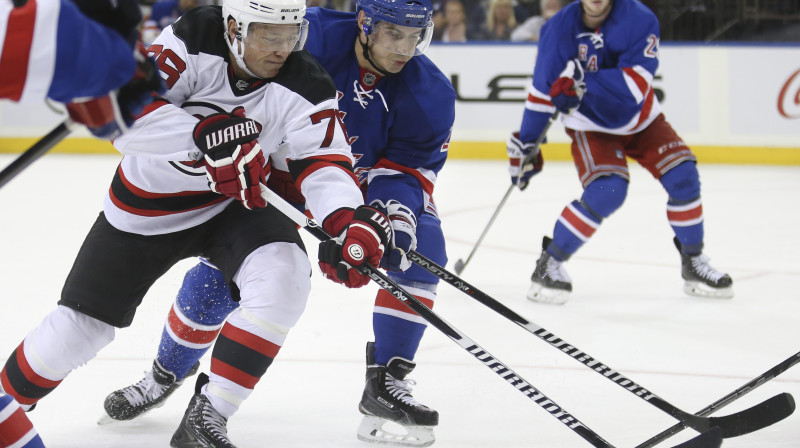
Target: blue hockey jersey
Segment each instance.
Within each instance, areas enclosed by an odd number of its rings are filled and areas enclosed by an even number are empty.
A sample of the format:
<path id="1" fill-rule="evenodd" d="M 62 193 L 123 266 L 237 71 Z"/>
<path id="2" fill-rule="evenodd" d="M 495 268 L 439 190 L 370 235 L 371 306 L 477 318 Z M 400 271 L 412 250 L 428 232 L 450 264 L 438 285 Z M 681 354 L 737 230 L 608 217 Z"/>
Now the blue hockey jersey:
<path id="1" fill-rule="evenodd" d="M 339 107 L 356 161 L 355 169 L 363 188 L 368 185 L 366 201 L 395 199 L 409 208 L 418 216 L 425 210 L 434 211 L 431 196 L 437 176 L 445 162 L 455 115 L 455 92 L 450 82 L 425 55 L 412 57 L 400 73 L 384 77 L 360 69 L 354 51 L 358 30 L 355 14 L 313 7 L 307 10 L 306 17 L 310 24 L 306 48 L 331 75 L 339 93 Z"/>
<path id="2" fill-rule="evenodd" d="M 0 98 L 26 103 L 42 101 L 45 97 L 65 103 L 79 97 L 94 97 L 103 96 L 123 85 L 132 78 L 136 65 L 131 47 L 122 36 L 115 31 L 87 18 L 70 0 L 28 0 L 24 6 L 16 7 L 8 0 L 1 0 L 0 5 Z"/>
<path id="3" fill-rule="evenodd" d="M 654 94 L 652 83 L 658 66 L 659 25 L 656 16 L 644 5 L 637 0 L 613 0 L 610 16 L 596 29 L 589 29 L 583 24 L 581 2 L 576 1 L 568 5 L 547 21 L 542 29 L 535 66 L 521 129 L 521 137 L 525 142 L 536 140 L 550 116 L 555 110 L 548 95 L 550 88 L 570 59 L 578 59 L 584 69 L 587 90 L 578 110 L 568 117 L 562 117 L 565 127 L 576 130 L 602 132 L 621 135 L 634 134 L 645 128 L 660 114 L 661 108 Z"/>

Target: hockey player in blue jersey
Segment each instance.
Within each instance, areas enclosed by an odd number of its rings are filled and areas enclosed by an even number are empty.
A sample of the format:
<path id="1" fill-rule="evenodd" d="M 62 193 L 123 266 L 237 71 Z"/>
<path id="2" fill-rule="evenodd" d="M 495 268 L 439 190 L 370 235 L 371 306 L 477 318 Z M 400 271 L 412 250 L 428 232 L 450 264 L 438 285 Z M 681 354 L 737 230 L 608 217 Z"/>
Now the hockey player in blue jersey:
<path id="1" fill-rule="evenodd" d="M 148 59 L 142 45 L 136 45 L 141 14 L 138 1 L 52 0 L 0 0 L 0 41 L 5 43 L 0 50 L 0 98 L 25 103 L 41 101 L 46 98 L 65 104 L 73 121 L 86 125 L 96 137 L 110 139 L 124 132 L 144 106 L 152 101 L 151 90 L 162 89 L 153 61 Z"/>
<path id="2" fill-rule="evenodd" d="M 542 252 L 531 278 L 532 282 L 527 298 L 539 302 L 561 304 L 567 300 L 572 284 L 563 264 L 592 237 L 603 221 L 622 205 L 628 189 L 629 175 L 626 157 L 636 160 L 660 182 L 669 196 L 666 206 L 667 218 L 675 234 L 674 242 L 680 253 L 685 292 L 690 295 L 730 298 L 733 294 L 731 277 L 712 268 L 702 252 L 704 233 L 700 183 L 694 155 L 665 119 L 651 85 L 658 66 L 659 25 L 656 16 L 638 0 L 579 0 L 568 5 L 551 18 L 543 27 L 533 77 L 519 133 L 513 133 L 508 142 L 512 182 L 523 189 L 542 166 L 541 154 L 534 144 L 554 111 L 560 111 L 567 133 L 572 138 L 572 154 L 584 191 L 580 199 L 569 203 L 556 221 L 552 239 L 544 237 Z M 533 153 L 533 162 L 520 167 L 522 158 Z"/>
<path id="3" fill-rule="evenodd" d="M 405 252 L 415 249 L 443 266 L 447 262 L 444 240 L 432 195 L 437 176 L 445 162 L 454 118 L 455 93 L 448 79 L 422 54 L 432 37 L 431 6 L 427 0 L 359 0 L 356 14 L 309 7 L 306 16 L 310 26 L 306 48 L 330 74 L 339 92 L 340 119 L 345 123 L 356 162 L 354 167 L 365 194 L 366 202 L 386 212 L 394 231 L 394 239 L 382 261 L 391 278 L 425 303 L 433 307 L 438 279 L 407 260 Z M 411 394 L 412 381 L 406 377 L 415 367 L 413 360 L 426 326 L 425 321 L 384 290 L 378 290 L 373 317 L 375 341 L 367 344 L 367 380 L 359 408 L 364 417 L 357 434 L 364 441 L 424 447 L 434 442 L 433 427 L 438 424 L 438 412 L 418 403 Z M 154 368 L 140 382 L 109 394 L 104 406 L 111 419 L 130 420 L 162 403 L 186 377 L 196 370 L 197 362 L 213 341 L 227 315 L 237 306 L 223 277 L 211 266 L 202 262 L 188 272 L 165 325 Z M 304 200 L 289 172 L 280 169 L 281 160 L 275 160 L 268 185 L 301 208 Z M 405 426 L 408 434 L 398 434 L 381 428 L 388 420 Z"/>
<path id="4" fill-rule="evenodd" d="M 101 136 L 115 135 L 131 121 L 133 114 L 140 112 L 143 106 L 151 101 L 150 93 L 161 81 L 157 78 L 148 80 L 138 65 L 150 63 L 142 56 L 138 61 L 130 44 L 123 35 L 134 30 L 141 18 L 138 1 L 131 1 L 121 4 L 93 0 L 92 6 L 85 1 L 57 0 L 0 0 L 0 42 L 7 44 L 0 47 L 0 99 L 23 103 L 41 102 L 46 98 L 66 104 L 81 99 L 70 106 L 75 121 L 92 127 L 92 131 Z M 23 411 L 31 406 L 22 406 L 10 395 L 6 395 L 0 384 L 0 447 L 44 448 L 43 440 Z M 125 88 L 125 99 L 120 103 L 116 93 L 119 88 Z M 96 107 L 116 103 L 116 108 Z"/>

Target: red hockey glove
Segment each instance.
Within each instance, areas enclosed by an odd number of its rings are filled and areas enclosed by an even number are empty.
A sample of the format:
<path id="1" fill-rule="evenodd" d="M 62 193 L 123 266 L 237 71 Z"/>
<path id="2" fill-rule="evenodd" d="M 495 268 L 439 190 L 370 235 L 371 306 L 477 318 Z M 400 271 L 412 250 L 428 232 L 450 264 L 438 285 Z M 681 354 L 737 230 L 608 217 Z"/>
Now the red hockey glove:
<path id="1" fill-rule="evenodd" d="M 507 143 L 507 150 L 509 158 L 509 173 L 513 184 L 523 191 L 527 186 L 531 177 L 540 172 L 543 167 L 543 158 L 539 147 L 532 143 L 523 143 L 520 139 L 520 135 L 518 131 L 511 134 Z"/>
<path id="2" fill-rule="evenodd" d="M 579 107 L 582 98 L 586 91 L 583 69 L 580 63 L 576 58 L 568 62 L 564 70 L 559 74 L 559 78 L 552 84 L 549 94 L 552 102 L 556 109 L 563 114 L 569 115 Z"/>
<path id="3" fill-rule="evenodd" d="M 237 107 L 230 114 L 224 113 L 213 114 L 201 120 L 194 129 L 193 134 L 196 146 L 205 154 L 204 158 L 210 190 L 237 199 L 247 208 L 266 207 L 266 202 L 261 194 L 261 189 L 266 188 L 265 159 L 257 140 L 262 126 L 254 120 L 246 118 L 242 107 Z"/>
<path id="4" fill-rule="evenodd" d="M 386 216 L 378 210 L 369 206 L 361 206 L 354 210 L 346 208 L 340 209 L 328 216 L 323 222 L 323 229 L 331 235 L 339 235 L 320 243 L 318 256 L 319 260 L 319 265 L 326 278 L 351 288 L 356 288 L 366 285 L 370 279 L 355 269 L 365 263 L 375 266 L 379 264 L 383 254 L 384 248 L 392 238 L 392 229 Z"/>
<path id="5" fill-rule="evenodd" d="M 141 43 L 137 43 L 133 53 L 137 63 L 134 75 L 127 84 L 103 97 L 99 98 L 76 99 L 67 105 L 67 109 L 72 120 L 86 126 L 94 136 L 104 139 L 113 139 L 126 132 L 147 105 L 153 101 L 152 92 L 161 93 L 165 92 L 165 87 L 154 60 L 147 55 L 147 51 Z"/>

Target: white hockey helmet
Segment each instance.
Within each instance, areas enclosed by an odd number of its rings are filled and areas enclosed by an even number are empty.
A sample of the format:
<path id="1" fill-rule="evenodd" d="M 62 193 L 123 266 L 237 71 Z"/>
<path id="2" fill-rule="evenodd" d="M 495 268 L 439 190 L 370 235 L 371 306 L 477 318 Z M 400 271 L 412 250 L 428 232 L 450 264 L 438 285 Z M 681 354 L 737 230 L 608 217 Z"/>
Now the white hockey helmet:
<path id="1" fill-rule="evenodd" d="M 245 65 L 243 60 L 245 41 L 247 40 L 248 44 L 265 51 L 299 51 L 303 49 L 308 34 L 308 21 L 304 18 L 306 10 L 305 0 L 222 0 L 222 13 L 225 25 L 226 40 L 239 66 L 252 75 Z M 296 33 L 280 36 L 259 34 L 258 39 L 247 39 L 252 23 L 253 24 L 297 25 Z M 238 27 L 232 43 L 228 35 L 228 19 L 233 17 Z"/>

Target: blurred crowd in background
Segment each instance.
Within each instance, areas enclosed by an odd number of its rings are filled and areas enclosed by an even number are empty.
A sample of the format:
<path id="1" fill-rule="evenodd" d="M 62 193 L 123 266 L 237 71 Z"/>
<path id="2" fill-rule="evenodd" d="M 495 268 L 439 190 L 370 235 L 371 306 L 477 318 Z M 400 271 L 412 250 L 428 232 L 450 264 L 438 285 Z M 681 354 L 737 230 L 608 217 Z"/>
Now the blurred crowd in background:
<path id="1" fill-rule="evenodd" d="M 707 42 L 783 42 L 800 43 L 800 0 L 641 0 L 660 18 L 662 42 L 676 41 Z M 448 43 L 490 41 L 538 42 L 541 27 L 549 18 L 571 0 L 432 0 L 434 9 L 434 41 Z M 142 28 L 142 41 L 149 45 L 165 26 L 169 25 L 185 11 L 195 6 L 206 4 L 218 4 L 220 0 L 167 0 L 151 1 L 143 0 L 146 20 Z M 355 0 L 307 0 L 307 6 L 318 6 L 345 11 L 355 11 Z"/>

